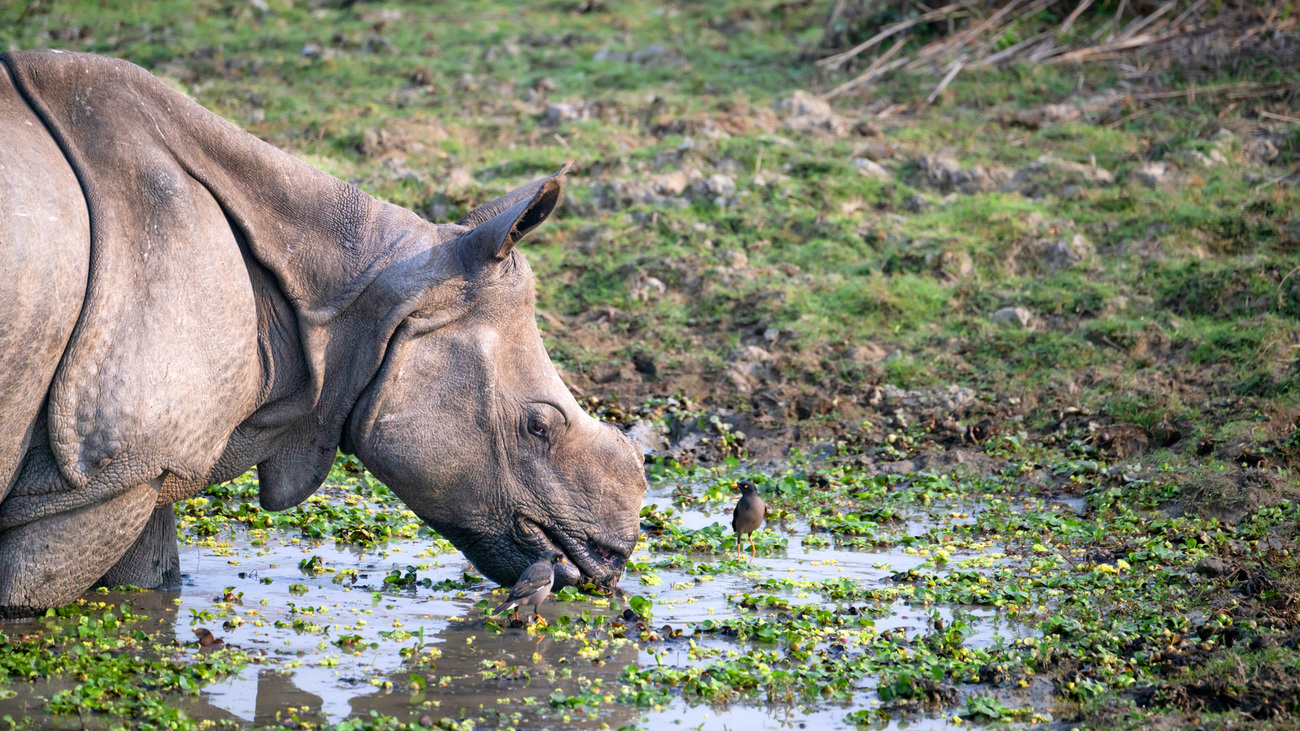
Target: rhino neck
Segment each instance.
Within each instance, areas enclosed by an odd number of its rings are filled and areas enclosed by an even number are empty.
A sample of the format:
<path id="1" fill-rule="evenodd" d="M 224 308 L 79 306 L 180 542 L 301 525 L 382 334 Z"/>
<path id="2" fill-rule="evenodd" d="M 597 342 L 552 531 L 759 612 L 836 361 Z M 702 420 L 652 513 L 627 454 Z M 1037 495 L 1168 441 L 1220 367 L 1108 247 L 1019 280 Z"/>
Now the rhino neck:
<path id="1" fill-rule="evenodd" d="M 161 145 L 215 198 L 265 283 L 257 297 L 264 386 L 256 411 L 240 425 L 216 472 L 241 472 L 253 464 L 258 465 L 262 505 L 270 509 L 285 509 L 305 499 L 323 483 L 333 462 L 344 423 L 356 399 L 380 365 L 387 341 L 405 314 L 402 296 L 376 284 L 395 263 L 411 256 L 412 249 L 426 248 L 430 225 L 408 210 L 384 203 L 258 139 L 175 92 L 144 71 L 122 63 L 135 91 L 148 99 L 147 106 L 167 113 L 154 115 Z"/>
<path id="2" fill-rule="evenodd" d="M 327 476 L 343 434 L 343 427 L 359 396 L 379 370 L 389 343 L 406 316 L 418 306 L 420 292 L 401 287 L 405 272 L 425 257 L 408 250 L 428 248 L 427 237 L 410 235 L 430 226 L 406 210 L 378 203 L 375 217 L 369 224 L 373 255 L 370 264 L 351 278 L 341 278 L 333 292 L 312 308 L 296 307 L 277 285 L 258 297 L 259 321 L 276 325 L 258 329 L 266 385 L 258 408 L 234 435 L 242 444 L 232 445 L 231 472 L 237 474 L 255 462 L 259 468 L 261 505 L 275 511 L 293 506 L 314 492 Z"/>

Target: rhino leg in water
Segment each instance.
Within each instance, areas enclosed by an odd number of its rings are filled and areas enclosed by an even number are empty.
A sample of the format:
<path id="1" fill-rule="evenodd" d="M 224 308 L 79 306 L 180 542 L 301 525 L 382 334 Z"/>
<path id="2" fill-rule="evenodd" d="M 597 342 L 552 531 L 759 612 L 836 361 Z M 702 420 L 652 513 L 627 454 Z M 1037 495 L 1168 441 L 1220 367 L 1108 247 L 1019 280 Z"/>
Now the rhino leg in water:
<path id="1" fill-rule="evenodd" d="M 156 507 L 144 530 L 119 561 L 95 583 L 95 587 L 133 586 L 152 589 L 175 590 L 181 585 L 174 510 L 171 504 Z"/>
<path id="2" fill-rule="evenodd" d="M 112 568 L 131 547 L 152 516 L 157 498 L 157 487 L 145 483 L 96 504 L 48 516 L 0 533 L 0 602 L 0 616 L 20 617 L 42 612 L 48 607 L 63 604 L 78 595 Z"/>

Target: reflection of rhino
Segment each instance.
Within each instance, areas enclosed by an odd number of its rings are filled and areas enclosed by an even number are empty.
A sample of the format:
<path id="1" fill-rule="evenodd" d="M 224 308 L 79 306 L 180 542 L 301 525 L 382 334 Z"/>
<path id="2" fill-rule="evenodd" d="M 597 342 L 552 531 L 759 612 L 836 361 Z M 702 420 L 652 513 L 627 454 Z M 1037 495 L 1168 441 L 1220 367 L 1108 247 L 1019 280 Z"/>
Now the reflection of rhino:
<path id="1" fill-rule="evenodd" d="M 441 654 L 434 664 L 405 667 L 388 675 L 394 690 L 374 691 L 364 670 L 303 667 L 290 671 L 263 666 L 254 671 L 250 668 L 233 680 L 209 687 L 200 699 L 184 709 L 198 720 L 251 722 L 256 726 L 280 724 L 292 717 L 327 724 L 350 718 L 369 718 L 372 712 L 415 723 L 423 714 L 435 719 L 487 714 L 488 724 L 496 720 L 491 713 L 522 714 L 506 725 L 528 728 L 546 728 L 555 724 L 557 714 L 543 700 L 555 689 L 574 696 L 591 687 L 587 683 L 598 678 L 603 681 L 602 692 L 616 693 L 623 670 L 639 660 L 640 652 L 634 643 L 611 648 L 599 666 L 577 657 L 578 641 L 555 641 L 516 631 L 484 637 L 481 631 L 448 626 L 435 636 Z M 612 703 L 599 705 L 599 720 L 617 729 L 633 722 L 642 714 L 635 706 Z M 509 665 L 495 677 L 484 677 L 484 662 L 503 660 Z M 412 688 L 412 675 L 427 679 L 425 689 Z M 540 705 L 524 702 L 526 696 L 543 701 Z M 464 641 L 471 635 L 479 637 L 472 645 Z M 575 670 L 570 678 L 563 675 L 564 669 Z M 435 706 L 424 705 L 426 701 L 437 701 Z M 561 673 L 547 677 L 548 671 Z"/>
<path id="2" fill-rule="evenodd" d="M 69 601 L 97 581 L 154 586 L 176 581 L 172 503 L 258 465 L 261 505 L 274 511 L 297 504 L 320 486 L 339 447 L 356 454 L 424 520 L 454 543 L 489 577 L 507 583 L 552 546 L 571 558 L 562 580 L 607 579 L 619 572 L 638 535 L 637 510 L 645 485 L 639 452 L 621 433 L 585 414 L 562 383 L 546 354 L 534 322 L 532 273 L 514 244 L 549 215 L 561 195 L 560 175 L 534 181 L 448 225 L 433 225 L 403 209 L 382 203 L 240 131 L 129 63 L 82 54 L 51 51 L 0 54 L 0 321 L 0 613 L 16 614 Z"/>

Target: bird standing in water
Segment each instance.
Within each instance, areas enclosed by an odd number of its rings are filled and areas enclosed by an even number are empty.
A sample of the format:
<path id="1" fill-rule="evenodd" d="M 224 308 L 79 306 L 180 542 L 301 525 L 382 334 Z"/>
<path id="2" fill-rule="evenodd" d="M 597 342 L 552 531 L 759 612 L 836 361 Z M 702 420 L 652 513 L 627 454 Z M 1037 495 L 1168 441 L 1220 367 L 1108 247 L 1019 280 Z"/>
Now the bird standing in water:
<path id="1" fill-rule="evenodd" d="M 742 535 L 748 535 L 751 546 L 751 558 L 755 555 L 756 549 L 751 535 L 762 526 L 766 516 L 766 504 L 759 495 L 756 486 L 750 481 L 744 480 L 737 483 L 741 496 L 734 509 L 732 522 L 734 531 L 736 535 L 737 553 L 737 558 L 742 557 L 741 540 Z"/>
<path id="2" fill-rule="evenodd" d="M 540 560 L 527 568 L 512 588 L 509 595 L 503 603 L 496 608 L 495 614 L 514 608 L 514 619 L 519 621 L 519 607 L 533 605 L 535 613 L 535 621 L 540 621 L 545 625 L 545 620 L 540 618 L 539 607 L 549 594 L 554 584 L 554 566 L 564 560 L 564 554 L 552 550 Z"/>

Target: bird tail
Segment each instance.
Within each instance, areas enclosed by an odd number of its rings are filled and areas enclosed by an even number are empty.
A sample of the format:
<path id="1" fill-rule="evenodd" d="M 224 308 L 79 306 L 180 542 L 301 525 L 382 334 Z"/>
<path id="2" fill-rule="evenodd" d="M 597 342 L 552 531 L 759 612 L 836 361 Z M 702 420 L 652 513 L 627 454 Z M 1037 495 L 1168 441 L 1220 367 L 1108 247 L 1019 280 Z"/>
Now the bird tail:
<path id="1" fill-rule="evenodd" d="M 519 603 L 514 599 L 508 599 L 501 604 L 494 610 L 494 614 L 498 614 L 513 608 Z"/>

